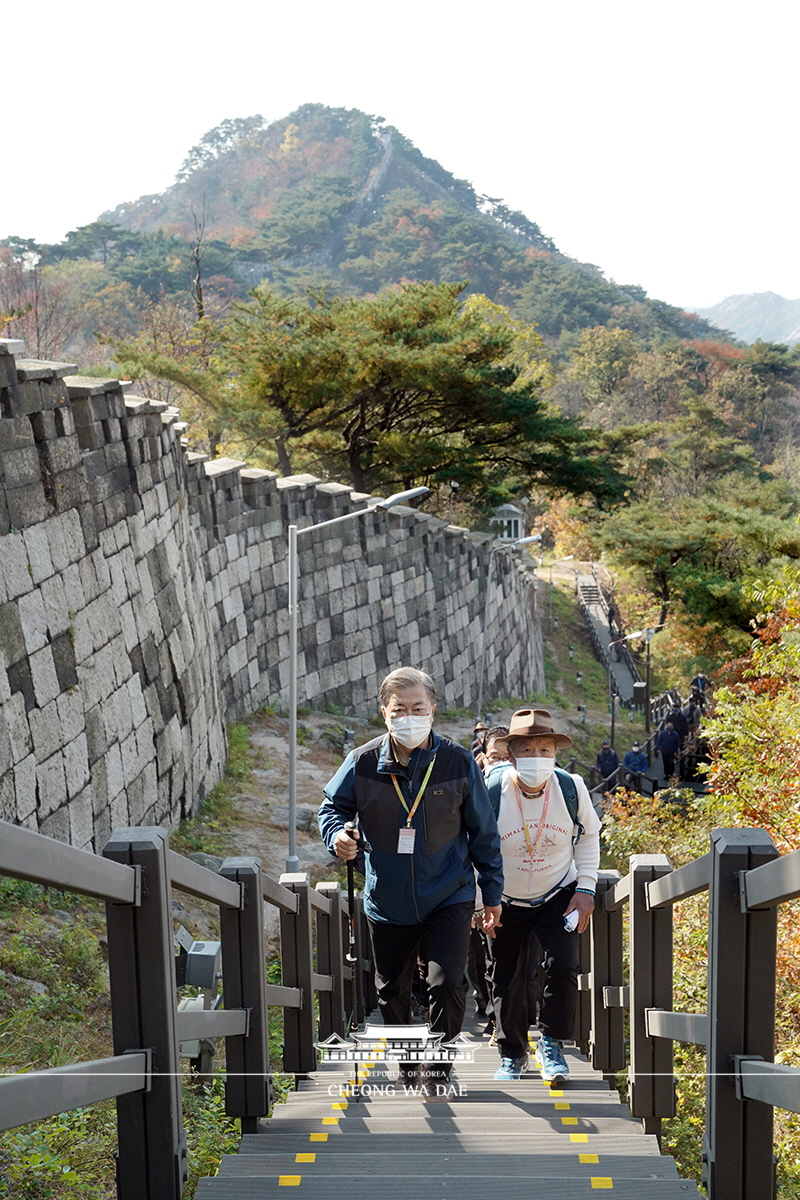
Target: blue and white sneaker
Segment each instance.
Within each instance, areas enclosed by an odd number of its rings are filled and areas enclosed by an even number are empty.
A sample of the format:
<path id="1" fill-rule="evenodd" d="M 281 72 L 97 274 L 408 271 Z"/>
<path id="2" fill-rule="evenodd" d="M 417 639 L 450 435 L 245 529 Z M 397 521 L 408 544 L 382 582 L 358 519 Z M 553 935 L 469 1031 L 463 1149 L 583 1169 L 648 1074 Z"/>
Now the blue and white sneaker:
<path id="1" fill-rule="evenodd" d="M 504 1057 L 501 1059 L 501 1063 L 494 1077 L 495 1080 L 518 1080 L 523 1072 L 528 1067 L 528 1056 L 524 1055 L 518 1058 Z"/>
<path id="2" fill-rule="evenodd" d="M 541 1034 L 537 1041 L 535 1056 L 535 1061 L 540 1070 L 542 1078 L 547 1083 L 561 1085 L 569 1079 L 569 1069 L 562 1051 L 562 1042 Z"/>

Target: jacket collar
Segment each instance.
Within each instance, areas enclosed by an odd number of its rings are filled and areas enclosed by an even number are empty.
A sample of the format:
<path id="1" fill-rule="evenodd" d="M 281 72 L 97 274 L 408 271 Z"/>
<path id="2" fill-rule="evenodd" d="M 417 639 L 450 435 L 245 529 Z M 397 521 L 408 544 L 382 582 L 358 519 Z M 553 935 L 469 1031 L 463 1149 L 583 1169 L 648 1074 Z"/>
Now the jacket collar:
<path id="1" fill-rule="evenodd" d="M 380 773 L 409 775 L 413 777 L 421 765 L 424 769 L 436 753 L 440 744 L 440 739 L 436 732 L 432 729 L 432 744 L 429 748 L 419 747 L 413 750 L 407 766 L 402 765 L 396 761 L 393 754 L 390 736 L 387 732 L 381 745 L 376 769 Z"/>

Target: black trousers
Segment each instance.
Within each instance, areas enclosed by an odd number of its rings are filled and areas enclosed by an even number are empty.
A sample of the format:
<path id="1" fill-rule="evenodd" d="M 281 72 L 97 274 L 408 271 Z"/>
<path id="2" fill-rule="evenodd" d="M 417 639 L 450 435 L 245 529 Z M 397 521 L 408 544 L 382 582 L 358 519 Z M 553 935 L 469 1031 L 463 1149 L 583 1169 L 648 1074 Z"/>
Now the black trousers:
<path id="1" fill-rule="evenodd" d="M 491 1001 L 489 984 L 486 977 L 487 959 L 486 937 L 480 929 L 471 929 L 469 936 L 469 948 L 467 966 L 467 972 L 469 980 L 472 985 L 476 1008 L 487 1015 L 491 1015 Z"/>
<path id="2" fill-rule="evenodd" d="M 442 1033 L 444 1042 L 455 1038 L 462 1028 L 468 989 L 465 967 L 467 959 L 470 927 L 474 904 L 469 901 L 439 908 L 420 924 L 403 925 L 369 921 L 373 952 L 378 1003 L 384 1022 L 390 1025 L 408 1025 L 411 1021 L 411 981 L 420 943 L 424 938 L 431 1030 Z"/>
<path id="3" fill-rule="evenodd" d="M 547 1036 L 560 1040 L 570 1040 L 573 1035 L 573 1019 L 577 996 L 578 936 L 564 929 L 564 912 L 574 892 L 573 885 L 559 891 L 552 899 L 537 907 L 522 907 L 503 905 L 501 924 L 494 939 L 489 938 L 490 972 L 498 1046 L 503 1057 L 519 1058 L 527 1053 L 530 1010 L 528 996 L 528 955 L 533 934 L 541 944 L 544 984 L 540 999 L 538 1023 L 540 1031 Z"/>
<path id="4" fill-rule="evenodd" d="M 662 752 L 662 761 L 665 780 L 666 781 L 673 777 L 675 770 L 675 753 L 670 753 Z"/>

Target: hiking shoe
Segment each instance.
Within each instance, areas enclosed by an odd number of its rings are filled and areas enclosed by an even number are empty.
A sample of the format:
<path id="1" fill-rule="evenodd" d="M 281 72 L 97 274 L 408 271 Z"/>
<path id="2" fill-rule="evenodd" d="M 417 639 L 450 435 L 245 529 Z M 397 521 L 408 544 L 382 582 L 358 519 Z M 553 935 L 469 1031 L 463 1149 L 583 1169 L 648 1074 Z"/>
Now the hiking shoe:
<path id="1" fill-rule="evenodd" d="M 502 1057 L 500 1066 L 494 1076 L 494 1080 L 518 1080 L 528 1064 L 528 1056 L 524 1055 L 518 1058 Z"/>
<path id="2" fill-rule="evenodd" d="M 541 1035 L 536 1044 L 535 1061 L 540 1070 L 542 1078 L 545 1082 L 553 1084 L 561 1084 L 569 1080 L 569 1069 L 562 1051 L 562 1043 L 558 1040 Z"/>

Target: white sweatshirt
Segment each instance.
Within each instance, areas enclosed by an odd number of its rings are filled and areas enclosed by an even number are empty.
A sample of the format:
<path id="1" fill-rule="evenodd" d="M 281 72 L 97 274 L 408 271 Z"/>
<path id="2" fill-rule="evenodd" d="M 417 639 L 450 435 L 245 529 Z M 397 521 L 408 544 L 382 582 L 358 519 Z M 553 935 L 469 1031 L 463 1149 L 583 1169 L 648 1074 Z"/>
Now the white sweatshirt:
<path id="1" fill-rule="evenodd" d="M 517 785 L 513 770 L 508 767 L 503 773 L 498 821 L 505 881 L 504 896 L 511 898 L 533 900 L 544 896 L 557 887 L 577 881 L 577 886 L 594 891 L 600 859 L 599 831 L 600 820 L 592 804 L 585 783 L 579 775 L 572 775 L 578 794 L 578 819 L 585 829 L 576 846 L 572 845 L 574 827 L 556 775 L 552 775 L 541 797 L 525 797 Z M 524 814 L 533 851 L 531 856 L 522 821 Z"/>

